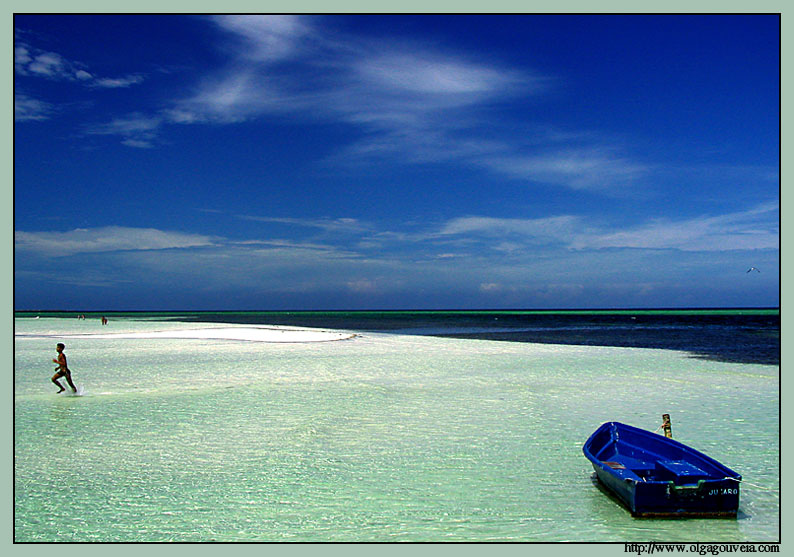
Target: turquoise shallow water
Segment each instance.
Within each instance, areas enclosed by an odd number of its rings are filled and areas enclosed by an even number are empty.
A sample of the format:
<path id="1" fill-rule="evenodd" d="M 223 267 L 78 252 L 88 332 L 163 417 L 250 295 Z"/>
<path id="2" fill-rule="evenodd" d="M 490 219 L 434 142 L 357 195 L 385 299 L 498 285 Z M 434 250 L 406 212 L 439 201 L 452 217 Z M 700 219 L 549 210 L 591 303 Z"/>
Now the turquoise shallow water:
<path id="1" fill-rule="evenodd" d="M 683 352 L 634 348 L 563 346 L 366 333 L 351 340 L 325 343 L 283 344 L 215 340 L 74 338 L 64 340 L 75 382 L 87 389 L 84 397 L 58 397 L 49 379 L 59 335 L 208 327 L 214 324 L 118 320 L 101 329 L 95 321 L 44 318 L 15 320 L 15 541 L 30 541 L 716 541 L 779 541 L 779 366 L 726 363 L 689 358 Z M 654 430 L 665 412 L 672 414 L 674 436 L 727 464 L 745 478 L 738 520 L 637 520 L 598 488 L 580 446 L 604 421 L 615 420 Z"/>

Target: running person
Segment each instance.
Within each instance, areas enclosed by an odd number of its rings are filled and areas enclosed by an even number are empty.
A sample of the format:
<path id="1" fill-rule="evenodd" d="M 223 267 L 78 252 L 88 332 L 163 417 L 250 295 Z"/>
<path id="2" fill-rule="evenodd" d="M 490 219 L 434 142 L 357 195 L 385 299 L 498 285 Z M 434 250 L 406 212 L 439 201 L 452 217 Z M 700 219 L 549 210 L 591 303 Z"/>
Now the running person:
<path id="1" fill-rule="evenodd" d="M 76 394 L 77 390 L 71 379 L 71 373 L 68 367 L 66 357 L 63 351 L 66 346 L 62 343 L 57 343 L 56 350 L 58 354 L 57 359 L 53 359 L 53 363 L 58 364 L 55 375 L 52 378 L 52 382 L 56 384 L 59 388 L 58 394 L 65 391 L 64 387 L 58 382 L 58 378 L 65 377 L 68 384 Z"/>

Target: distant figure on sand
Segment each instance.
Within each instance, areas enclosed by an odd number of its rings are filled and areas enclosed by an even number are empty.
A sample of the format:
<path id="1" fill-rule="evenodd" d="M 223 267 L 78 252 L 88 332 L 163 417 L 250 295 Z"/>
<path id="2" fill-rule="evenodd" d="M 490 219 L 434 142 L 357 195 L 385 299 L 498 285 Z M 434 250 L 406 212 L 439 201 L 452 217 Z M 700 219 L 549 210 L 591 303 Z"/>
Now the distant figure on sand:
<path id="1" fill-rule="evenodd" d="M 101 320 L 102 325 L 106 325 L 108 324 L 108 320 L 103 316 L 102 315 Z"/>
<path id="2" fill-rule="evenodd" d="M 77 390 L 71 379 L 71 373 L 68 367 L 66 357 L 63 351 L 66 346 L 62 343 L 57 343 L 56 350 L 58 354 L 57 359 L 53 359 L 54 363 L 58 364 L 55 375 L 52 378 L 52 382 L 56 384 L 59 388 L 58 394 L 65 391 L 64 387 L 58 382 L 58 378 L 65 377 L 68 384 L 76 394 Z"/>

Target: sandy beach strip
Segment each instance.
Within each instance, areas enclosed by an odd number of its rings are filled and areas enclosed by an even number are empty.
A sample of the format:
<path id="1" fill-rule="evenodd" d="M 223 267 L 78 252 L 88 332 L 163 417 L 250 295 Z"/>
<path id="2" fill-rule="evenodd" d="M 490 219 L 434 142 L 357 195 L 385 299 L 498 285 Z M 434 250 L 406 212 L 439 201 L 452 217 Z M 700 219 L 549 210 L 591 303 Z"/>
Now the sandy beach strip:
<path id="1" fill-rule="evenodd" d="M 159 331 L 104 333 L 77 333 L 54 335 L 23 335 L 29 337 L 35 336 L 42 337 L 56 337 L 66 339 L 176 339 L 221 340 L 258 342 L 269 343 L 309 343 L 347 340 L 357 337 L 356 333 L 344 331 L 332 331 L 316 329 L 304 329 L 280 327 L 208 327 L 192 329 L 175 329 Z"/>

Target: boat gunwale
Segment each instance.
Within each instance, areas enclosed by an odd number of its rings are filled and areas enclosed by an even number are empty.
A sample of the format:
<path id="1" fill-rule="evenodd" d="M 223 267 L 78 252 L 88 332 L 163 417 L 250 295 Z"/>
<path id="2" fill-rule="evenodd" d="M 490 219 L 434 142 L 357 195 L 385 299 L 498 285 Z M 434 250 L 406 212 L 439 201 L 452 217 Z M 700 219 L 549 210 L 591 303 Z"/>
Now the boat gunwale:
<path id="1" fill-rule="evenodd" d="M 620 478 L 620 474 L 616 474 L 614 469 L 604 464 L 604 462 L 595 456 L 591 450 L 592 444 L 597 435 L 605 430 L 609 430 L 610 434 L 609 442 L 603 444 L 601 448 L 613 444 L 617 445 L 619 441 L 614 434 L 622 428 L 646 438 L 681 449 L 688 456 L 690 455 L 703 460 L 720 471 L 726 473 L 725 477 L 720 478 L 713 474 L 707 472 L 708 477 L 702 480 L 711 482 L 715 481 L 732 480 L 738 483 L 742 481 L 741 475 L 737 473 L 724 464 L 709 456 L 679 441 L 630 425 L 614 421 L 602 423 L 588 439 L 583 446 L 584 455 L 593 463 L 608 473 Z M 621 444 L 637 451 L 655 457 L 647 463 L 653 465 L 659 461 L 670 460 L 630 442 L 622 441 Z M 640 478 L 640 483 L 667 483 L 672 480 L 645 480 Z M 677 484 L 673 483 L 678 487 L 689 484 Z"/>

